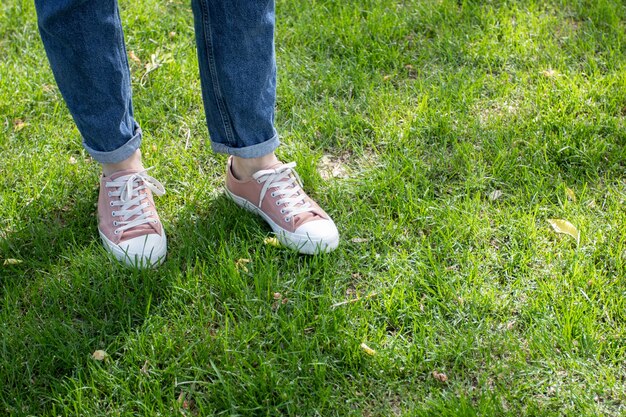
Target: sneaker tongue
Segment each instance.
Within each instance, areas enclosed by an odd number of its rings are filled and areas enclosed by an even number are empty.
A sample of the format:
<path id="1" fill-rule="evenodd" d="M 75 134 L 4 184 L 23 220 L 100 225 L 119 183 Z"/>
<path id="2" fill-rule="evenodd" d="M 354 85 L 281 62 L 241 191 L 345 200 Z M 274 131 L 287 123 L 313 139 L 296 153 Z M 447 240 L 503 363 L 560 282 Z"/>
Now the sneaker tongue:
<path id="1" fill-rule="evenodd" d="M 326 218 L 319 213 L 318 212 L 314 207 L 313 211 L 306 212 L 302 213 L 299 214 L 294 217 L 294 226 L 296 229 L 303 224 L 314 220 L 321 220 Z"/>
<path id="2" fill-rule="evenodd" d="M 279 161 L 265 169 L 275 169 L 283 165 L 286 165 L 282 162 Z"/>
<path id="3" fill-rule="evenodd" d="M 141 236 L 144 236 L 148 234 L 158 234 L 159 232 L 155 226 L 155 225 L 151 223 L 146 223 L 148 224 L 143 224 L 124 231 L 122 232 L 122 236 L 120 240 L 121 241 L 129 240 L 130 239 Z M 135 219 L 132 216 L 130 220 Z"/>
<path id="4" fill-rule="evenodd" d="M 129 169 L 127 170 L 117 171 L 109 176 L 104 177 L 113 180 L 115 180 L 123 176 L 125 176 L 139 173 L 144 171 L 145 170 Z"/>

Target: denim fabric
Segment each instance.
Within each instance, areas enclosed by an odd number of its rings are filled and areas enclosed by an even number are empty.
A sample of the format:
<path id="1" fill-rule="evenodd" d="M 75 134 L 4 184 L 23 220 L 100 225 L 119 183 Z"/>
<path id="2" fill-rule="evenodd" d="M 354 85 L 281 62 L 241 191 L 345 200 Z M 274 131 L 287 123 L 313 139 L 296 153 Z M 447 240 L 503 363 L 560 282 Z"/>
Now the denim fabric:
<path id="1" fill-rule="evenodd" d="M 257 157 L 270 153 L 277 147 L 279 142 L 273 123 L 276 93 L 276 70 L 274 48 L 274 0 L 191 0 L 194 16 L 198 57 L 203 98 L 213 150 L 246 158 Z"/>
<path id="2" fill-rule="evenodd" d="M 276 89 L 276 71 L 274 49 L 274 0 L 192 0 L 203 98 L 212 147 L 215 151 L 247 158 L 262 156 L 271 152 L 280 144 L 273 124 Z M 132 96 L 129 71 L 120 17 L 116 0 L 35 0 L 41 37 L 57 83 L 82 136 L 85 149 L 100 163 L 116 163 L 128 158 L 141 144 L 141 131 L 133 116 Z"/>

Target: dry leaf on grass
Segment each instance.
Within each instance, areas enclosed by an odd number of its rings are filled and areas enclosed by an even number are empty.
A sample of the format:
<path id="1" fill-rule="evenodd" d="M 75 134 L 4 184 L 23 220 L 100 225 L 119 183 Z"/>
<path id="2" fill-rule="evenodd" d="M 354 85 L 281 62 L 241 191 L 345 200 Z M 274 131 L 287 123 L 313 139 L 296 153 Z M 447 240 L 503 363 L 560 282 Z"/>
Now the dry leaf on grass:
<path id="1" fill-rule="evenodd" d="M 108 355 L 104 350 L 97 350 L 92 354 L 92 358 L 95 360 L 99 361 L 103 361 Z"/>
<path id="2" fill-rule="evenodd" d="M 577 198 L 574 192 L 571 188 L 567 187 L 566 188 L 566 194 L 569 200 L 573 201 L 571 202 L 576 202 L 577 200 Z"/>
<path id="3" fill-rule="evenodd" d="M 142 63 L 140 59 L 137 56 L 133 50 L 130 50 L 128 54 L 130 59 L 134 62 L 139 65 L 142 65 Z"/>
<path id="4" fill-rule="evenodd" d="M 190 398 L 188 399 L 186 394 L 185 394 L 182 390 L 178 397 L 177 401 L 183 410 L 189 410 L 195 406 L 194 400 Z"/>
<path id="5" fill-rule="evenodd" d="M 343 163 L 339 158 L 334 158 L 329 155 L 325 155 L 321 158 L 318 169 L 321 177 L 325 180 L 332 178 L 344 178 L 349 177 Z"/>
<path id="6" fill-rule="evenodd" d="M 351 241 L 353 243 L 364 243 L 369 242 L 370 239 L 366 238 L 354 237 L 356 238 L 352 238 Z"/>
<path id="7" fill-rule="evenodd" d="M 573 224 L 566 220 L 562 219 L 548 219 L 548 221 L 554 230 L 556 232 L 562 234 L 566 234 L 574 238 L 578 244 L 580 240 L 580 235 L 578 230 Z"/>
<path id="8" fill-rule="evenodd" d="M 140 80 L 141 85 L 144 85 L 146 79 L 149 74 L 155 71 L 163 65 L 169 63 L 173 61 L 173 55 L 169 52 L 163 52 L 160 48 L 156 48 L 158 49 L 150 56 L 150 61 L 144 65 L 144 73 Z"/>
<path id="9" fill-rule="evenodd" d="M 366 354 L 371 355 L 371 356 L 376 355 L 377 352 L 366 344 L 365 343 L 361 343 L 360 347 Z"/>
<path id="10" fill-rule="evenodd" d="M 248 273 L 249 271 L 246 265 L 246 264 L 251 262 L 251 260 L 246 258 L 241 258 L 235 261 L 235 265 L 236 269 L 243 272 Z"/>
<path id="11" fill-rule="evenodd" d="M 493 190 L 489 195 L 489 199 L 492 201 L 494 201 L 500 198 L 503 194 L 501 190 Z"/>
<path id="12" fill-rule="evenodd" d="M 18 132 L 28 125 L 29 124 L 23 121 L 24 120 L 17 118 L 19 119 L 15 119 L 13 122 L 14 131 Z"/>
<path id="13" fill-rule="evenodd" d="M 264 244 L 276 247 L 280 247 L 280 243 L 276 237 L 268 237 L 264 239 Z"/>
<path id="14" fill-rule="evenodd" d="M 20 264 L 24 261 L 17 259 L 9 258 L 4 260 L 3 265 L 7 266 L 8 265 L 15 265 Z"/>
<path id="15" fill-rule="evenodd" d="M 42 90 L 46 93 L 52 93 L 56 91 L 56 86 L 51 84 L 45 84 L 42 86 Z"/>
<path id="16" fill-rule="evenodd" d="M 548 78 L 553 78 L 557 77 L 561 75 L 558 71 L 551 68 L 549 68 L 540 72 L 544 76 Z"/>
<path id="17" fill-rule="evenodd" d="M 273 295 L 274 302 L 272 304 L 272 308 L 275 312 L 280 306 L 280 305 L 284 305 L 288 303 L 289 299 L 278 292 L 274 292 Z"/>
<path id="18" fill-rule="evenodd" d="M 194 405 L 193 401 L 191 400 L 184 400 L 181 405 L 181 406 L 184 410 L 188 410 L 192 408 Z"/>
<path id="19" fill-rule="evenodd" d="M 441 382 L 447 382 L 448 378 L 446 374 L 445 373 L 441 373 L 437 371 L 433 371 L 432 374 L 433 378 Z"/>

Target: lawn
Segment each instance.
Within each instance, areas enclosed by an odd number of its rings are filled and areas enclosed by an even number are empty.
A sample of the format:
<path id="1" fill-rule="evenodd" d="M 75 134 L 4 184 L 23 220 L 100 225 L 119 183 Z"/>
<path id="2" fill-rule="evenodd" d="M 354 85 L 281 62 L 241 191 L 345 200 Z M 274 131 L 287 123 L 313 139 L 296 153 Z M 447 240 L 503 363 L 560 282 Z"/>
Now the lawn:
<path id="1" fill-rule="evenodd" d="M 626 415 L 626 5 L 620 0 L 475 1 L 427 0 L 278 0 L 276 45 L 279 68 L 277 127 L 282 137 L 281 159 L 296 162 L 307 189 L 335 219 L 343 239 L 334 254 L 305 257 L 268 243 L 269 227 L 228 200 L 223 193 L 224 156 L 211 153 L 201 102 L 190 7 L 186 1 L 121 1 L 133 81 L 136 117 L 144 129 L 143 159 L 168 192 L 156 201 L 169 237 L 169 258 L 159 270 L 128 270 L 107 258 L 100 244 L 95 213 L 99 168 L 82 148 L 79 135 L 57 89 L 40 43 L 32 0 L 2 0 L 0 10 L 0 416 L 111 416 L 297 415 L 302 416 L 549 416 Z M 568 220 L 579 238 L 555 232 L 548 219 Z M 93 359 L 97 350 L 107 352 L 103 360 Z"/>

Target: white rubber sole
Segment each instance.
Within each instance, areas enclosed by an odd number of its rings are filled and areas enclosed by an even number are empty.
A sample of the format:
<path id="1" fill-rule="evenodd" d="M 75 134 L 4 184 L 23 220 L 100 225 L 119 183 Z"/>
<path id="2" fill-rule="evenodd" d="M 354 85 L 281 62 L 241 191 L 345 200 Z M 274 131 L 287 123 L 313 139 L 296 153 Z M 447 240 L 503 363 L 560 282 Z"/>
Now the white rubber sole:
<path id="1" fill-rule="evenodd" d="M 312 237 L 308 234 L 301 234 L 287 231 L 274 222 L 271 218 L 254 205 L 244 198 L 238 196 L 225 189 L 227 196 L 231 199 L 238 205 L 243 208 L 260 216 L 269 224 L 280 243 L 287 247 L 295 250 L 303 254 L 310 254 L 308 255 L 330 252 L 337 248 L 339 243 L 339 238 L 338 234 L 330 240 L 323 238 L 318 238 Z"/>
<path id="2" fill-rule="evenodd" d="M 167 239 L 163 231 L 163 237 L 159 242 L 159 244 L 152 247 L 148 253 L 144 251 L 133 253 L 125 251 L 117 245 L 111 241 L 99 230 L 99 233 L 105 248 L 114 258 L 128 266 L 142 269 L 145 268 L 153 268 L 162 264 L 165 259 L 167 251 Z"/>

